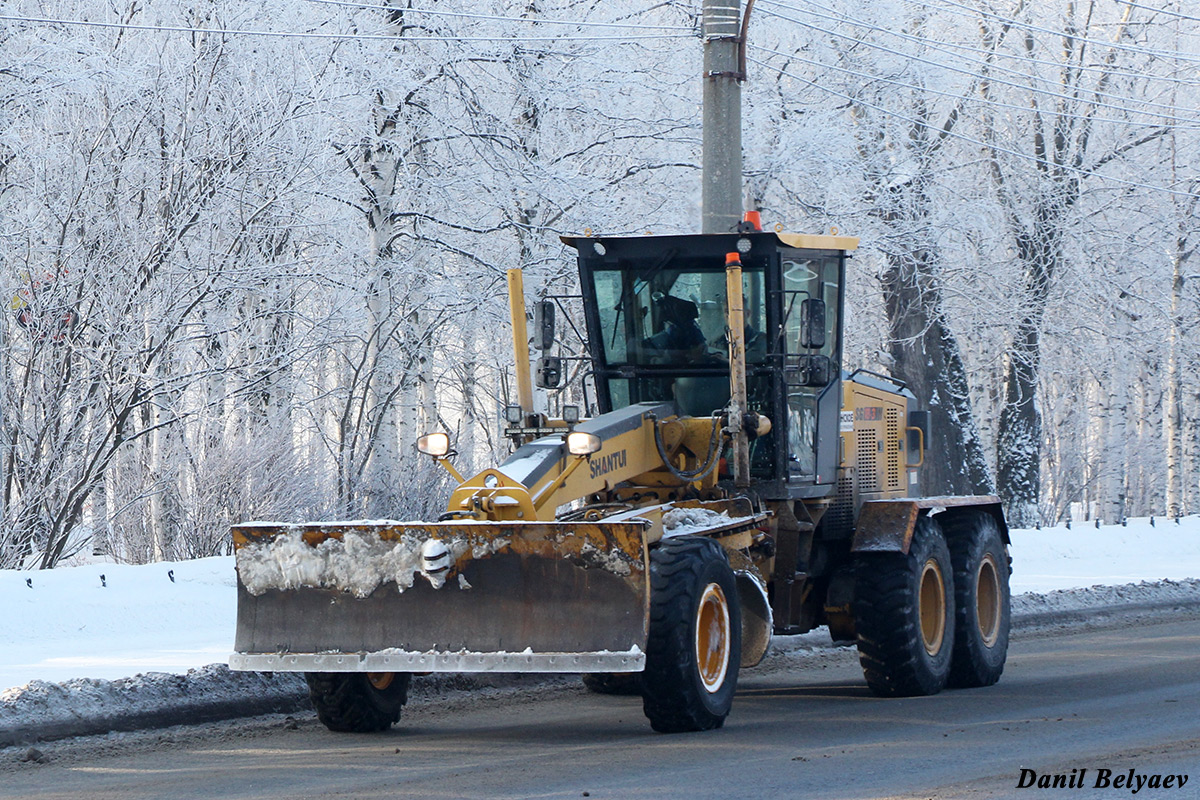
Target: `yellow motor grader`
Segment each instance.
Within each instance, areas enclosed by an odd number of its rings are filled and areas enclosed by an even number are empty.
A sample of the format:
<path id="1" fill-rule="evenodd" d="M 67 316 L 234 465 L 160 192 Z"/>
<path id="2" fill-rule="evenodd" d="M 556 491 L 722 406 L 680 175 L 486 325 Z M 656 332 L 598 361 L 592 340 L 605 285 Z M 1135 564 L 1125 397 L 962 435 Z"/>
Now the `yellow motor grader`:
<path id="1" fill-rule="evenodd" d="M 564 238 L 577 251 L 593 416 L 564 405 L 560 420 L 535 412 L 533 387 L 558 388 L 565 372 L 554 341 L 556 301 L 535 303 L 532 344 L 544 353 L 533 369 L 521 271 L 509 271 L 518 400 L 505 414 L 515 449 L 506 461 L 467 478 L 458 473 L 447 433 L 422 436 L 418 448 L 444 465 L 458 483 L 439 520 L 246 524 L 233 528 L 239 582 L 234 669 L 305 672 L 319 717 L 331 730 L 382 731 L 398 720 L 413 672 L 579 672 L 596 692 L 640 692 L 652 728 L 666 733 L 720 728 L 730 711 L 740 670 L 760 663 L 775 634 L 797 634 L 826 624 L 834 640 L 856 640 L 867 685 L 882 696 L 928 695 L 950 686 L 983 686 L 997 681 L 1005 663 L 1009 623 L 1007 530 L 997 497 L 914 497 L 930 419 L 903 384 L 887 376 L 843 370 L 844 275 L 854 237 L 766 232 L 750 221 L 731 234 Z"/>

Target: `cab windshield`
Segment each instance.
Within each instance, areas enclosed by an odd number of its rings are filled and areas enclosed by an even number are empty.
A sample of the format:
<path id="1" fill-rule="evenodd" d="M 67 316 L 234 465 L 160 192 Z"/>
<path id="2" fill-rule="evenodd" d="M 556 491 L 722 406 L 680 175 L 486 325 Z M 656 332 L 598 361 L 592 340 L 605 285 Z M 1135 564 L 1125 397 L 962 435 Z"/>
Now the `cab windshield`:
<path id="1" fill-rule="evenodd" d="M 672 262 L 659 267 L 598 270 L 593 273 L 606 363 L 610 366 L 649 366 L 691 369 L 708 367 L 727 369 L 728 355 L 726 340 L 726 276 L 723 268 L 712 269 Z M 762 270 L 744 270 L 743 275 L 747 357 L 750 363 L 761 363 L 766 357 L 764 282 Z"/>

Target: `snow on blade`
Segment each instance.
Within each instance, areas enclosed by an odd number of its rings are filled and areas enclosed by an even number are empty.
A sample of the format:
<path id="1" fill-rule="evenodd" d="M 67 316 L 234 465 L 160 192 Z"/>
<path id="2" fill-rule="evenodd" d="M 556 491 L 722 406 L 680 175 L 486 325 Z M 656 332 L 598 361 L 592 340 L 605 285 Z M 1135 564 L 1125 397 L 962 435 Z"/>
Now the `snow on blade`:
<path id="1" fill-rule="evenodd" d="M 423 576 L 437 589 L 445 583 L 445 573 L 427 571 L 422 556 L 422 548 L 426 539 L 406 531 L 397 542 L 370 535 L 347 533 L 342 539 L 330 538 L 313 547 L 304 542 L 301 532 L 296 530 L 274 538 L 268 542 L 247 544 L 236 552 L 236 563 L 241 582 L 252 595 L 260 595 L 269 590 L 293 590 L 303 588 L 318 588 L 344 591 L 364 599 L 386 582 L 394 582 L 400 593 L 411 587 L 417 575 Z M 504 538 L 472 545 L 465 537 L 454 537 L 443 542 L 449 553 L 449 563 L 453 564 L 470 550 L 476 559 L 491 554 L 508 543 Z"/>

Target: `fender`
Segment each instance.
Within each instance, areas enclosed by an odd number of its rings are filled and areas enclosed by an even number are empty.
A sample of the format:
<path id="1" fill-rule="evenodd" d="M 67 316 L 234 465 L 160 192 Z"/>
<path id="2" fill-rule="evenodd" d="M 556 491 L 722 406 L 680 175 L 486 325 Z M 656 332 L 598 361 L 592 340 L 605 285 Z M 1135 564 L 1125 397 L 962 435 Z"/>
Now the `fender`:
<path id="1" fill-rule="evenodd" d="M 989 514 L 996 520 L 1006 545 L 1011 542 L 999 498 L 991 495 L 954 497 L 950 496 L 869 501 L 861 506 L 851 548 L 851 552 L 908 552 L 917 521 L 922 514 L 934 515 L 938 514 L 957 515 L 971 511 L 982 511 Z"/>

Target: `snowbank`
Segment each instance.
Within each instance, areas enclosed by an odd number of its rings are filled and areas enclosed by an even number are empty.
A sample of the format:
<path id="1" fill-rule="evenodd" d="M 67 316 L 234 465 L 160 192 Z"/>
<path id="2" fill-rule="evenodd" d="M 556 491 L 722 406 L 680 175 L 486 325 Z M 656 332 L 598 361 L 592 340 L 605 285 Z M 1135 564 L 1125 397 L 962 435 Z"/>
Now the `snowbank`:
<path id="1" fill-rule="evenodd" d="M 150 673 L 115 680 L 73 679 L 59 684 L 36 680 L 24 686 L 0 692 L 0 747 L 30 743 L 36 740 L 188 724 L 262 714 L 295 711 L 307 706 L 307 693 L 302 675 L 287 673 L 272 674 L 233 672 L 223 665 L 215 664 L 181 674 Z"/>
<path id="2" fill-rule="evenodd" d="M 1128 520 L 1126 524 L 1096 527 L 1094 523 L 1076 523 L 1069 529 L 1064 526 L 1034 530 L 1012 530 L 1011 534 L 1014 568 L 1011 585 L 1014 595 L 1026 592 L 1044 592 L 1101 585 L 1121 585 L 1147 580 L 1200 578 L 1200 516 L 1193 515 L 1179 519 L 1141 518 Z"/>
<path id="3" fill-rule="evenodd" d="M 96 564 L 45 571 L 0 571 L 0 689 L 24 684 L 34 679 L 59 683 L 74 678 L 117 679 L 148 671 L 180 673 L 210 664 L 225 662 L 231 648 L 236 609 L 236 579 L 231 556 L 140 566 Z"/>

